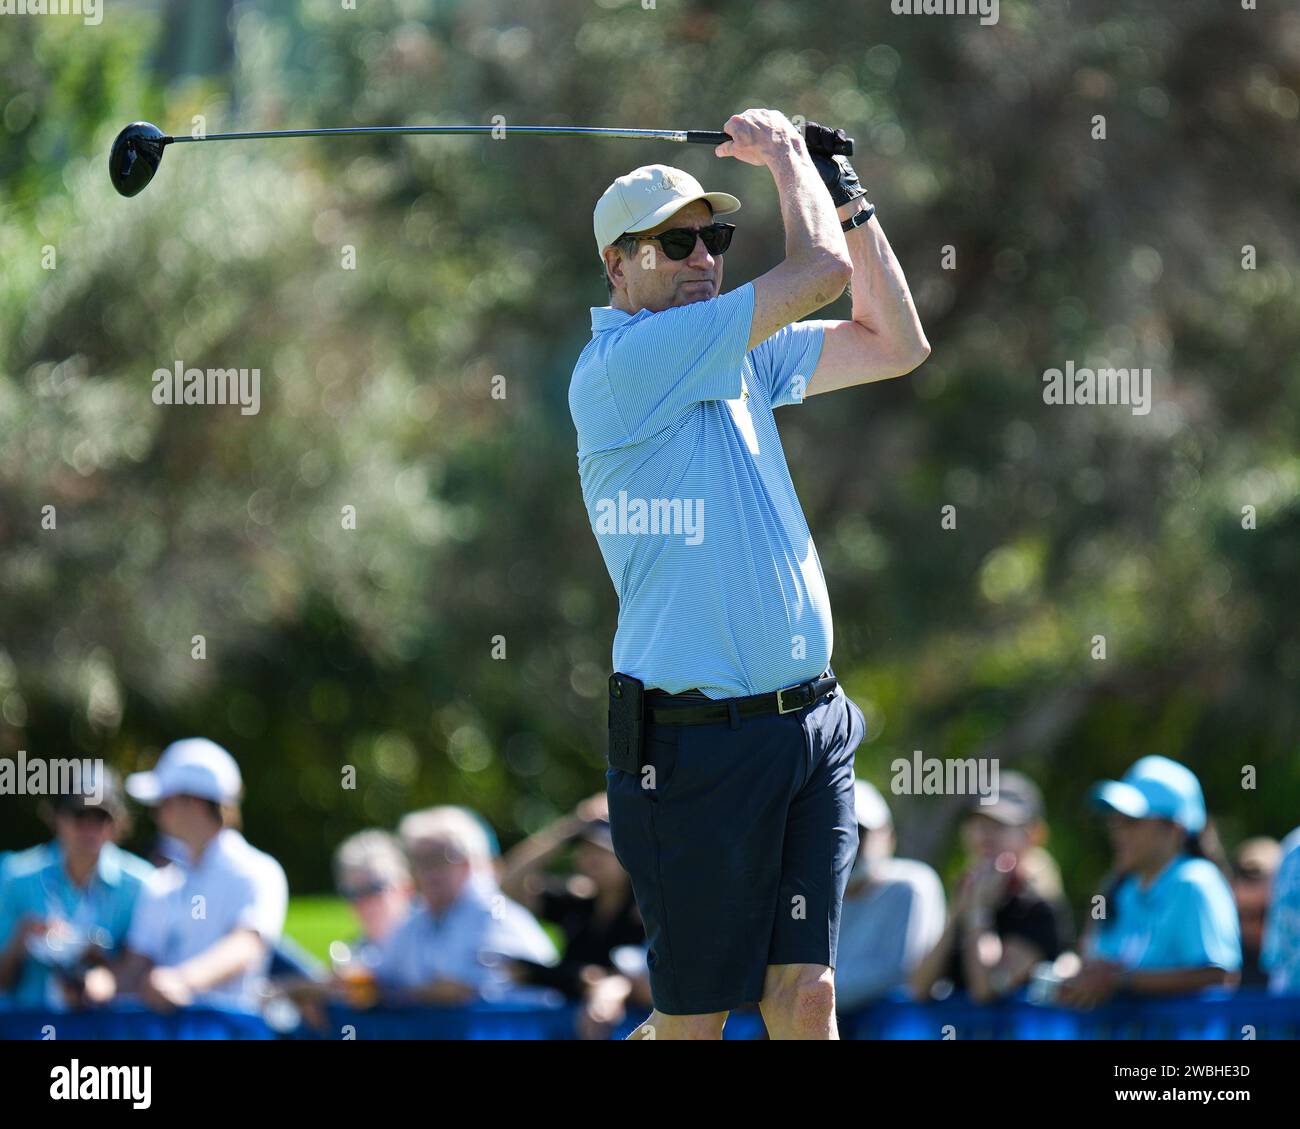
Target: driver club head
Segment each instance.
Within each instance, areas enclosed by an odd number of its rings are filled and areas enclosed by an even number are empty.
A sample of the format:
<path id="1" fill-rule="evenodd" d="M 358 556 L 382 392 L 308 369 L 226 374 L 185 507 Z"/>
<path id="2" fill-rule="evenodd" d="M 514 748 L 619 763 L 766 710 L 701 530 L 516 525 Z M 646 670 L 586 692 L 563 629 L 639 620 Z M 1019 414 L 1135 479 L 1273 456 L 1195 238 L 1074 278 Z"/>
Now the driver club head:
<path id="1" fill-rule="evenodd" d="M 160 164 L 165 146 L 172 140 L 151 123 L 141 121 L 130 124 L 119 133 L 113 143 L 109 158 L 110 178 L 116 191 L 124 197 L 132 197 L 140 193 L 151 182 Z"/>

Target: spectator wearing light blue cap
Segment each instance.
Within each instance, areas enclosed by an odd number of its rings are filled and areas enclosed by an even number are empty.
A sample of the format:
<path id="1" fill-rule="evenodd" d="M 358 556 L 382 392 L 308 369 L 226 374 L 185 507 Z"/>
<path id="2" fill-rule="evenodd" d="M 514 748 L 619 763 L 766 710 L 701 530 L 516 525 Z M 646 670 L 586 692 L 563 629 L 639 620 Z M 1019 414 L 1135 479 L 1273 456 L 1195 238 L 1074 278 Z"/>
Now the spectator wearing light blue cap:
<path id="1" fill-rule="evenodd" d="M 1203 854 L 1202 840 L 1208 817 L 1199 779 L 1186 766 L 1163 756 L 1144 756 L 1119 780 L 1096 784 L 1090 795 L 1094 806 L 1108 813 L 1107 824 L 1114 854 L 1115 879 L 1104 899 L 1104 914 L 1084 944 L 1085 961 L 1079 973 L 1061 985 L 1058 1000 L 1068 1006 L 1092 1007 L 1121 991 L 1145 995 L 1169 995 L 1237 985 L 1242 961 L 1239 924 L 1231 890 L 1221 870 Z"/>

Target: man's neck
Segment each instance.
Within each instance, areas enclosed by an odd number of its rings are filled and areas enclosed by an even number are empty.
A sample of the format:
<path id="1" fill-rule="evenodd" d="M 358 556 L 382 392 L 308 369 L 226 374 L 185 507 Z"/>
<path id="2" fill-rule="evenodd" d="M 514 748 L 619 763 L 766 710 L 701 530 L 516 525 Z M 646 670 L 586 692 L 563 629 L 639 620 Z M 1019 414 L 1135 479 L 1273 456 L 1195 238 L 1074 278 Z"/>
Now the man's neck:
<path id="1" fill-rule="evenodd" d="M 75 859 L 65 854 L 64 863 L 64 869 L 72 883 L 78 887 L 83 888 L 87 886 L 96 871 L 98 863 L 98 855 L 90 859 Z"/>
<path id="2" fill-rule="evenodd" d="M 1151 861 L 1146 864 L 1135 868 L 1141 885 L 1144 889 L 1149 887 L 1159 875 L 1164 872 L 1180 852 L 1175 851 Z"/>
<path id="3" fill-rule="evenodd" d="M 219 824 L 217 827 L 202 830 L 191 835 L 179 837 L 188 849 L 191 864 L 195 866 L 199 864 L 201 857 L 212 842 L 216 839 L 223 829 Z"/>

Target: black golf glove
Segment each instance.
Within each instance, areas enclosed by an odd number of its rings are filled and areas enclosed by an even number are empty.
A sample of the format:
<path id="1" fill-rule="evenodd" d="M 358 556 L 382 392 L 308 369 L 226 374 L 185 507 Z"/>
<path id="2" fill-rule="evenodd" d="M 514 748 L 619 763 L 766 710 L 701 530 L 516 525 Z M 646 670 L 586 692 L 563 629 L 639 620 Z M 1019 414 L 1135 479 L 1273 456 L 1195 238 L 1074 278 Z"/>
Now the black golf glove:
<path id="1" fill-rule="evenodd" d="M 834 155 L 835 142 L 844 142 L 846 135 L 842 129 L 831 129 L 811 121 L 805 121 L 804 138 L 812 160 L 830 193 L 834 204 L 839 207 L 865 195 L 867 190 L 860 183 L 857 173 L 844 155 Z"/>

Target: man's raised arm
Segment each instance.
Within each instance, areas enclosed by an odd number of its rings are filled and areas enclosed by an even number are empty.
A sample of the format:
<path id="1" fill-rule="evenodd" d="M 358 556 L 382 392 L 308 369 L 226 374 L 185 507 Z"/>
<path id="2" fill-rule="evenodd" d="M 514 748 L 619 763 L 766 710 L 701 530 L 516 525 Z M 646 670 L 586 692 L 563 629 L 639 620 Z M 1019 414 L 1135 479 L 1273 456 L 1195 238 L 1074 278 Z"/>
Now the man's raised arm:
<path id="1" fill-rule="evenodd" d="M 772 174 L 779 194 L 786 241 L 784 261 L 754 281 L 755 303 L 747 349 L 751 349 L 787 325 L 828 304 L 842 293 L 854 267 L 833 205 L 800 132 L 781 112 L 764 109 L 751 109 L 729 119 L 723 129 L 733 139 L 717 147 L 716 156 L 731 156 L 750 164 L 767 166 Z"/>

